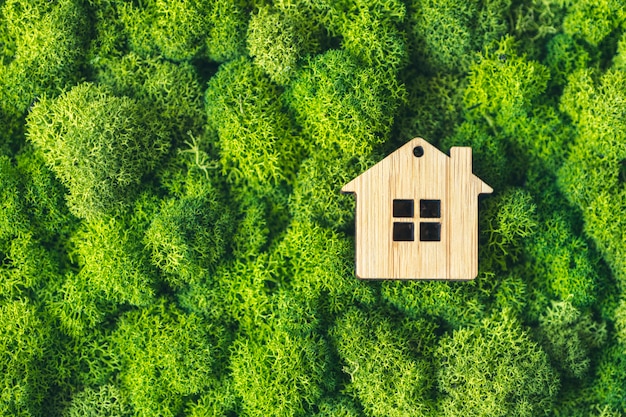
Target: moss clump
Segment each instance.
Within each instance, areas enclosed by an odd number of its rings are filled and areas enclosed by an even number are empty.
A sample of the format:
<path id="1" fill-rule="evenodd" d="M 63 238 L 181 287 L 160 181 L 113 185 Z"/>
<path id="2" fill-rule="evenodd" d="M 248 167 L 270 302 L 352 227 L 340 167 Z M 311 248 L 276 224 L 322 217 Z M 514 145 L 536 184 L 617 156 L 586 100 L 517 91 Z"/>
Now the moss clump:
<path id="1" fill-rule="evenodd" d="M 92 219 L 104 214 L 113 213 L 132 198 L 132 193 L 139 185 L 144 175 L 154 169 L 160 159 L 168 149 L 169 141 L 156 114 L 138 105 L 137 101 L 124 97 L 115 97 L 104 88 L 94 84 L 84 83 L 55 99 L 42 98 L 34 108 L 28 119 L 28 137 L 42 154 L 45 161 L 69 190 L 68 203 L 72 212 L 78 217 Z"/>
<path id="2" fill-rule="evenodd" d="M 530 416 L 544 413 L 552 406 L 559 388 L 559 381 L 549 364 L 548 357 L 513 318 L 504 313 L 502 316 L 485 319 L 481 325 L 474 328 L 462 328 L 441 339 L 437 353 L 439 360 L 438 369 L 439 387 L 443 394 L 441 409 L 443 415 L 507 415 Z"/>

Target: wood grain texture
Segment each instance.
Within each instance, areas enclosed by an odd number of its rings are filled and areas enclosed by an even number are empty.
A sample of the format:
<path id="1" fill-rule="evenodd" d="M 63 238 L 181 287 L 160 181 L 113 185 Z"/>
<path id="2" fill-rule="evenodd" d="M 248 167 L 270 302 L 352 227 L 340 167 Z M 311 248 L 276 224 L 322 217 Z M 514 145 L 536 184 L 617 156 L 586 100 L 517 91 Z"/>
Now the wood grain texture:
<path id="1" fill-rule="evenodd" d="M 356 193 L 356 276 L 362 279 L 438 279 L 465 280 L 475 278 L 478 272 L 478 194 L 493 192 L 491 188 L 472 173 L 472 159 L 471 148 L 465 147 L 451 148 L 449 157 L 421 138 L 415 138 L 343 187 L 342 193 Z M 414 200 L 414 215 L 410 218 L 393 218 L 393 203 L 394 199 Z M 393 241 L 393 222 L 412 223 L 414 230 L 414 241 Z M 420 241 L 420 226 L 421 222 L 440 223 L 440 241 Z M 438 200 L 440 204 L 440 218 L 420 218 L 420 200 Z M 414 156 L 415 147 L 421 147 L 424 155 Z"/>

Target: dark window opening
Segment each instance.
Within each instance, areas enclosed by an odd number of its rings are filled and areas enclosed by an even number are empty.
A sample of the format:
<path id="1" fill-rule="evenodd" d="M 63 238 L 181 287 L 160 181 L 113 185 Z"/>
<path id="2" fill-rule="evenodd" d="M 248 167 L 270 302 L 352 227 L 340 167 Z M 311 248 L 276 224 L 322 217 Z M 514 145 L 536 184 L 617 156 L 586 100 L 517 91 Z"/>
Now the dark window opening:
<path id="1" fill-rule="evenodd" d="M 414 200 L 407 200 L 393 199 L 393 217 L 409 217 L 409 218 L 414 216 Z"/>
<path id="2" fill-rule="evenodd" d="M 441 218 L 440 200 L 420 200 L 420 217 L 425 218 Z"/>
<path id="3" fill-rule="evenodd" d="M 414 241 L 414 227 L 413 223 L 407 223 L 393 222 L 393 241 Z"/>
<path id="4" fill-rule="evenodd" d="M 414 156 L 420 158 L 418 157 L 422 157 L 424 154 L 424 150 L 422 146 L 416 146 L 415 148 L 414 146 L 413 152 Z"/>
<path id="5" fill-rule="evenodd" d="M 441 224 L 433 222 L 420 222 L 420 241 L 441 241 Z"/>

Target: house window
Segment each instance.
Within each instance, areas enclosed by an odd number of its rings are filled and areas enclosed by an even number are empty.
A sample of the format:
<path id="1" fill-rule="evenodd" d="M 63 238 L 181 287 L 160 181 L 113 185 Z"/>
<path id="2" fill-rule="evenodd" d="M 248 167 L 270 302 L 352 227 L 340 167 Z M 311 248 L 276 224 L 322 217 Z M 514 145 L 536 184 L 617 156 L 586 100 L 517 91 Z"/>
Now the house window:
<path id="1" fill-rule="evenodd" d="M 441 216 L 440 204 L 440 200 L 425 200 L 421 199 L 420 202 L 420 218 L 440 218 Z"/>
<path id="2" fill-rule="evenodd" d="M 414 201 L 406 199 L 393 199 L 393 217 L 412 218 L 414 215 Z"/>
<path id="3" fill-rule="evenodd" d="M 441 219 L 441 200 L 431 200 L 421 199 L 419 202 L 419 217 L 422 219 L 429 219 L 429 221 L 423 221 L 419 222 L 419 241 L 428 242 L 436 242 L 441 241 L 441 222 L 433 221 L 431 219 Z M 415 241 L 415 227 L 413 222 L 393 222 L 393 241 Z M 415 214 L 414 211 L 414 200 L 410 199 L 393 199 L 393 218 L 413 218 Z"/>
<path id="4" fill-rule="evenodd" d="M 420 222 L 420 241 L 441 241 L 441 223 L 437 222 Z"/>
<path id="5" fill-rule="evenodd" d="M 397 222 L 393 222 L 393 241 L 414 241 L 414 227 L 413 223 Z"/>

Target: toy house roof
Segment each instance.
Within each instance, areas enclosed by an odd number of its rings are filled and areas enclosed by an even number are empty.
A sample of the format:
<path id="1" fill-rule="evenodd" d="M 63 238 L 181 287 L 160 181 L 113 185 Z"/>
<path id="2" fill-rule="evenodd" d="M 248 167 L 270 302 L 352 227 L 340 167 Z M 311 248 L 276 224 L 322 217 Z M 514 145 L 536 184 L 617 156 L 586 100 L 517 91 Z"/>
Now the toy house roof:
<path id="1" fill-rule="evenodd" d="M 419 160 L 425 163 L 440 164 L 448 165 L 455 158 L 464 158 L 469 172 L 465 172 L 465 180 L 478 183 L 477 194 L 492 193 L 493 189 L 478 177 L 471 172 L 472 162 L 471 148 L 467 147 L 452 147 L 450 150 L 450 157 L 422 138 L 415 138 L 407 143 L 354 179 L 342 187 L 341 191 L 344 193 L 354 193 L 360 183 L 367 181 L 373 175 L 378 175 L 380 169 L 384 169 L 389 170 L 392 174 L 397 171 L 395 161 L 399 159 L 412 160 L 416 160 L 419 153 Z"/>

